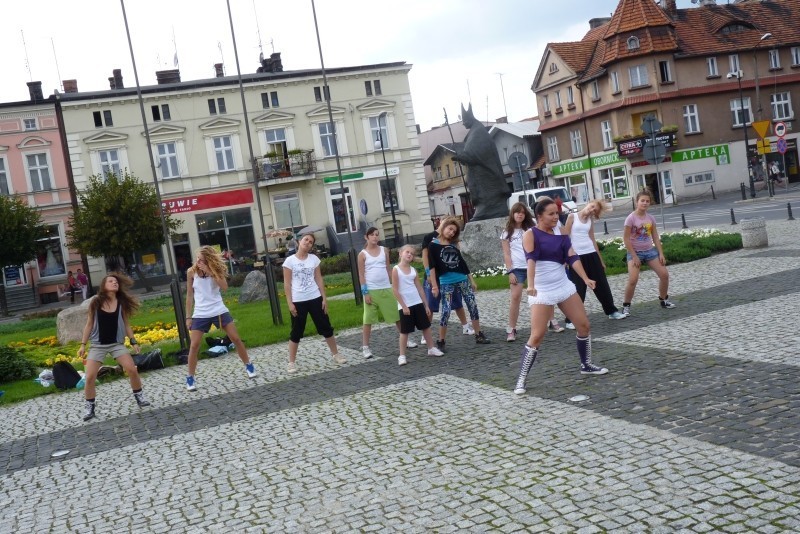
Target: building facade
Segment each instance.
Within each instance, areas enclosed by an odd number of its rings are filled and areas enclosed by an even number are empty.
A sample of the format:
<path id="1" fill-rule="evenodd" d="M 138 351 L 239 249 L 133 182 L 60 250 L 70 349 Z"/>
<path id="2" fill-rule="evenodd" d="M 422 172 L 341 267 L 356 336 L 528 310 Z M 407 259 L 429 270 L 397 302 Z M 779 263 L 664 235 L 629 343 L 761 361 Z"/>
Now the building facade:
<path id="1" fill-rule="evenodd" d="M 564 185 L 582 202 L 595 197 L 629 205 L 631 197 L 644 187 L 652 189 L 658 201 L 675 202 L 709 194 L 711 187 L 718 191 L 739 189 L 742 183 L 749 185 L 751 172 L 757 189 L 768 165 L 777 163 L 783 175 L 796 182 L 800 177 L 793 106 L 800 94 L 800 39 L 796 30 L 800 21 L 800 0 L 746 1 L 717 6 L 713 1 L 691 9 L 677 9 L 674 0 L 663 1 L 661 8 L 652 0 L 621 0 L 611 18 L 590 20 L 591 29 L 580 42 L 548 44 L 531 88 L 536 95 L 550 185 Z M 664 144 L 667 155 L 658 166 L 647 162 L 645 146 L 649 136 Z M 766 146 L 754 127 L 764 125 Z M 774 127 L 787 127 L 780 143 Z M 648 125 L 658 126 L 653 136 L 646 133 Z"/>
<path id="2" fill-rule="evenodd" d="M 184 225 L 171 242 L 179 271 L 191 264 L 193 251 L 200 245 L 215 245 L 240 259 L 264 255 L 263 235 L 279 230 L 317 226 L 317 240 L 335 251 L 349 248 L 348 228 L 357 247 L 361 245 L 363 227 L 375 225 L 388 237 L 393 234 L 392 203 L 401 235 L 423 234 L 429 227 L 428 201 L 408 80 L 409 65 L 402 62 L 326 70 L 330 91 L 325 91 L 320 70 L 284 71 L 277 53 L 255 74 L 242 74 L 246 117 L 237 77 L 222 75 L 222 65 L 216 65 L 216 78 L 181 83 L 179 71 L 162 71 L 156 74 L 160 84 L 141 88 L 156 177 L 164 206 Z M 142 181 L 154 181 L 136 89 L 123 87 L 121 74 L 116 70 L 109 91 L 78 92 L 75 81 L 65 82 L 66 93 L 60 96 L 76 188 L 84 189 L 90 176 L 129 171 Z M 148 275 L 161 275 L 170 269 L 163 250 L 142 250 L 135 259 Z M 91 271 L 105 271 L 100 259 L 90 261 Z M 279 238 L 268 238 L 267 249 L 277 248 Z M 341 169 L 341 185 L 335 157 L 338 152 Z M 333 126 L 328 113 L 327 99 L 331 106 Z M 380 132 L 383 142 L 383 152 L 378 137 Z M 250 145 L 256 162 L 250 159 Z"/>

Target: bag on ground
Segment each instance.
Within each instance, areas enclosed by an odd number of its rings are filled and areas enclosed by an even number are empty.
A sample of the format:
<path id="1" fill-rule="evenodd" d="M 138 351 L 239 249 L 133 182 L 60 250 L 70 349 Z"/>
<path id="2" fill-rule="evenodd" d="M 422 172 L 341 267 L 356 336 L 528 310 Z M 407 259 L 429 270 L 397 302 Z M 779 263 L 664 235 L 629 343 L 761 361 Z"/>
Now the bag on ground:
<path id="1" fill-rule="evenodd" d="M 133 359 L 138 371 L 142 372 L 145 371 L 163 369 L 164 366 L 161 349 L 158 348 L 147 352 L 132 355 Z"/>
<path id="2" fill-rule="evenodd" d="M 82 378 L 78 371 L 68 362 L 64 361 L 60 361 L 55 363 L 52 370 L 54 383 L 58 389 L 70 389 L 74 388 Z"/>
<path id="3" fill-rule="evenodd" d="M 220 338 L 219 337 L 207 336 L 206 338 L 206 342 L 209 347 L 223 346 L 227 346 L 231 344 L 231 339 L 227 336 Z"/>

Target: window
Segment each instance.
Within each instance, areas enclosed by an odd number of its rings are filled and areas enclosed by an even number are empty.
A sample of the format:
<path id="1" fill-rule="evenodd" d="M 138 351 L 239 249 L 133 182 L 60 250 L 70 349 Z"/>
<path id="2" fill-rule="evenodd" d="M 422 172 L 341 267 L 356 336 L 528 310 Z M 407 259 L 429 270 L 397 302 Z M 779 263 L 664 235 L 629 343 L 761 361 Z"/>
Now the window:
<path id="1" fill-rule="evenodd" d="M 6 164 L 4 158 L 0 158 L 0 195 L 7 196 L 11 193 L 10 192 L 8 177 L 6 169 Z"/>
<path id="2" fill-rule="evenodd" d="M 793 66 L 796 66 L 800 65 L 800 47 L 795 46 L 790 49 L 791 53 L 792 63 Z"/>
<path id="3" fill-rule="evenodd" d="M 600 100 L 599 85 L 597 80 L 593 80 L 590 85 L 591 89 L 591 97 L 593 101 Z"/>
<path id="4" fill-rule="evenodd" d="M 31 185 L 33 191 L 43 191 L 51 189 L 50 174 L 49 166 L 47 160 L 47 155 L 44 153 L 26 155 L 28 169 Z"/>
<path id="5" fill-rule="evenodd" d="M 376 96 L 378 96 L 382 95 L 381 83 L 380 80 L 374 80 L 374 91 Z"/>
<path id="6" fill-rule="evenodd" d="M 636 50 L 640 48 L 639 40 L 636 36 L 632 36 L 628 38 L 627 42 L 627 46 L 628 50 Z"/>
<path id="7" fill-rule="evenodd" d="M 611 92 L 615 94 L 620 92 L 620 88 L 618 72 L 614 71 L 610 73 L 611 86 L 612 90 L 613 91 Z"/>
<path id="8" fill-rule="evenodd" d="M 277 128 L 275 129 L 271 129 L 265 130 L 265 134 L 266 140 L 268 144 L 281 143 L 286 141 L 285 128 Z"/>
<path id="9" fill-rule="evenodd" d="M 555 94 L 555 100 L 556 108 L 558 109 L 562 108 L 562 101 L 560 91 L 556 91 Z"/>
<path id="10" fill-rule="evenodd" d="M 604 169 L 599 172 L 603 191 L 604 198 L 609 199 L 613 199 L 630 196 L 630 192 L 627 178 L 624 166 L 607 169 Z"/>
<path id="11" fill-rule="evenodd" d="M 171 178 L 176 178 L 180 176 L 177 154 L 176 143 L 174 142 L 169 142 L 167 143 L 162 143 L 157 145 L 158 161 L 162 179 Z"/>
<path id="12" fill-rule="evenodd" d="M 93 116 L 95 127 L 102 127 L 105 125 L 106 127 L 113 126 L 113 123 L 111 111 L 106 110 L 102 112 L 98 111 L 93 112 Z"/>
<path id="13" fill-rule="evenodd" d="M 570 132 L 570 138 L 572 151 L 572 155 L 575 156 L 582 155 L 583 153 L 582 142 L 580 130 L 574 130 Z"/>
<path id="14" fill-rule="evenodd" d="M 544 94 L 542 104 L 543 102 L 543 108 L 545 113 L 551 113 L 549 99 L 549 95 L 545 95 Z"/>
<path id="15" fill-rule="evenodd" d="M 573 106 L 574 104 L 574 100 L 573 87 L 568 85 L 567 90 L 567 102 L 568 106 Z"/>
<path id="16" fill-rule="evenodd" d="M 265 130 L 265 141 L 266 139 L 268 153 L 275 154 L 270 160 L 272 164 L 276 164 L 278 166 L 273 166 L 273 170 L 278 171 L 285 170 L 286 162 L 282 161 L 287 155 L 286 135 L 285 128 L 277 128 Z"/>
<path id="17" fill-rule="evenodd" d="M 395 177 L 389 177 L 388 181 L 385 177 L 380 179 L 380 192 L 382 201 L 383 211 L 388 213 L 392 208 L 392 204 L 394 204 L 394 210 L 399 210 L 399 205 L 396 187 L 396 181 Z"/>
<path id="18" fill-rule="evenodd" d="M 261 93 L 262 109 L 268 109 L 271 107 L 275 108 L 279 107 L 279 100 L 277 91 L 270 92 Z"/>
<path id="19" fill-rule="evenodd" d="M 171 119 L 168 103 L 162 105 L 154 105 L 151 107 L 153 119 L 154 122 L 157 122 L 161 120 L 167 121 Z"/>
<path id="20" fill-rule="evenodd" d="M 769 55 L 770 69 L 779 69 L 781 68 L 779 52 L 777 49 L 769 50 Z"/>
<path id="21" fill-rule="evenodd" d="M 738 98 L 730 100 L 730 107 L 732 114 L 732 123 L 733 127 L 740 127 L 752 122 L 752 117 L 749 97 L 741 99 Z M 744 108 L 742 108 L 742 102 L 743 100 Z"/>
<path id="22" fill-rule="evenodd" d="M 38 129 L 37 128 L 36 120 L 35 118 L 31 118 L 29 119 L 23 119 L 23 127 L 24 131 L 29 131 Z"/>
<path id="23" fill-rule="evenodd" d="M 219 246 L 219 250 L 231 250 L 236 257 L 248 257 L 253 255 L 256 251 L 251 212 L 249 208 L 244 208 L 196 215 L 195 219 L 198 231 L 199 245 Z"/>
<path id="24" fill-rule="evenodd" d="M 708 77 L 715 77 L 719 76 L 718 66 L 716 57 L 708 57 L 707 60 L 707 67 Z"/>
<path id="25" fill-rule="evenodd" d="M 277 91 L 274 91 L 270 92 L 270 97 L 273 109 L 279 107 L 279 102 L 278 95 Z"/>
<path id="26" fill-rule="evenodd" d="M 66 274 L 66 269 L 63 256 L 61 239 L 58 225 L 50 225 L 46 227 L 46 236 L 37 241 L 37 249 L 36 258 L 40 277 L 60 276 Z"/>
<path id="27" fill-rule="evenodd" d="M 213 142 L 215 151 L 217 166 L 217 170 L 221 172 L 234 170 L 234 162 L 231 136 L 222 136 L 220 137 L 214 137 Z"/>
<path id="28" fill-rule="evenodd" d="M 609 149 L 613 147 L 613 141 L 610 123 L 610 121 L 601 121 L 601 131 L 604 149 Z"/>
<path id="29" fill-rule="evenodd" d="M 270 107 L 270 103 L 269 94 L 270 93 L 266 92 L 261 93 L 262 108 L 265 109 L 269 109 Z"/>
<path id="30" fill-rule="evenodd" d="M 632 88 L 645 86 L 648 85 L 648 78 L 646 65 L 641 64 L 635 66 L 629 67 L 629 71 L 630 85 Z"/>
<path id="31" fill-rule="evenodd" d="M 320 141 L 323 149 L 324 157 L 330 157 L 336 155 L 336 149 L 334 141 L 333 128 L 333 124 L 329 122 L 319 123 L 319 129 Z"/>
<path id="32" fill-rule="evenodd" d="M 698 114 L 697 105 L 693 104 L 683 106 L 684 129 L 686 133 L 696 133 L 700 132 L 699 118 Z"/>
<path id="33" fill-rule="evenodd" d="M 671 75 L 671 70 L 669 61 L 659 61 L 659 69 L 660 79 L 661 83 L 668 83 L 673 81 Z"/>
<path id="34" fill-rule="evenodd" d="M 730 54 L 729 57 L 729 72 L 738 72 L 741 68 L 738 54 Z"/>
<path id="35" fill-rule="evenodd" d="M 386 120 L 380 120 L 379 117 L 370 117 L 369 121 L 371 136 L 371 141 L 374 147 L 378 144 L 381 139 L 379 139 L 379 134 L 381 136 L 384 148 L 390 148 Z M 375 149 L 380 151 L 380 145 Z"/>
<path id="36" fill-rule="evenodd" d="M 449 178 L 451 177 L 451 169 L 450 164 L 446 164 L 445 166 L 446 170 L 446 177 Z"/>
<path id="37" fill-rule="evenodd" d="M 710 171 L 706 172 L 684 175 L 685 185 L 696 185 L 706 183 L 715 182 L 714 172 Z"/>
<path id="38" fill-rule="evenodd" d="M 208 99 L 209 115 L 223 114 L 227 113 L 226 112 L 226 107 L 224 98 L 221 97 L 216 99 Z"/>
<path id="39" fill-rule="evenodd" d="M 770 94 L 770 102 L 772 110 L 772 118 L 775 120 L 791 120 L 793 117 L 793 111 L 791 105 L 791 97 L 789 92 Z"/>
<path id="40" fill-rule="evenodd" d="M 107 150 L 99 151 L 100 171 L 103 178 L 105 180 L 109 173 L 117 176 L 117 177 L 121 176 L 121 171 L 119 159 L 119 153 L 117 149 Z"/>
<path id="41" fill-rule="evenodd" d="M 274 211 L 276 219 L 276 228 L 291 228 L 303 225 L 303 221 L 300 208 L 299 194 L 296 192 L 273 194 Z"/>
<path id="42" fill-rule="evenodd" d="M 557 64 L 555 63 L 551 63 L 549 67 L 549 73 L 552 74 L 558 72 L 559 69 Z"/>
<path id="43" fill-rule="evenodd" d="M 330 92 L 329 87 L 325 87 L 315 86 L 314 91 L 315 101 L 320 102 L 322 101 L 322 97 L 323 91 L 325 96 L 325 100 L 328 101 L 330 100 Z"/>
<path id="44" fill-rule="evenodd" d="M 365 84 L 365 88 L 366 96 L 373 96 L 372 86 L 372 82 L 370 81 L 365 81 L 364 84 Z"/>
<path id="45" fill-rule="evenodd" d="M 556 161 L 560 159 L 559 156 L 557 137 L 553 136 L 547 138 L 548 156 L 550 161 Z"/>

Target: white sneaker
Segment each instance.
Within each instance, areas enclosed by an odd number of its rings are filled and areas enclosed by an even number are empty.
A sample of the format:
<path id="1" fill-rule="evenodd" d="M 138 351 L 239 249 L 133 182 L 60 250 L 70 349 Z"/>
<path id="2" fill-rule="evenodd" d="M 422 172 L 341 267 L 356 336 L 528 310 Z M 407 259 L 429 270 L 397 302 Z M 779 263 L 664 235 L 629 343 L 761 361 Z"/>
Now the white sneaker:
<path id="1" fill-rule="evenodd" d="M 287 372 L 290 373 L 294 373 L 297 371 L 295 362 L 290 362 L 288 363 Z"/>
<path id="2" fill-rule="evenodd" d="M 475 335 L 475 332 L 471 324 L 467 323 L 468 324 L 462 325 L 462 334 L 465 335 Z"/>
<path id="3" fill-rule="evenodd" d="M 407 359 L 405 355 L 400 355 L 398 358 L 398 365 L 402 366 L 407 364 Z"/>
<path id="4" fill-rule="evenodd" d="M 362 352 L 363 356 L 365 359 L 369 359 L 373 357 L 373 354 L 369 346 L 362 346 Z"/>
<path id="5" fill-rule="evenodd" d="M 420 340 L 419 345 L 423 345 L 424 346 L 426 345 L 426 341 L 424 337 L 421 337 Z"/>
<path id="6" fill-rule="evenodd" d="M 428 349 L 427 353 L 429 357 L 430 356 L 434 356 L 436 357 L 445 355 L 443 354 L 445 353 L 435 347 Z"/>
<path id="7" fill-rule="evenodd" d="M 418 347 L 418 344 L 409 338 L 407 341 L 406 347 L 409 348 L 414 348 Z"/>
<path id="8" fill-rule="evenodd" d="M 334 362 L 341 365 L 347 363 L 347 359 L 343 356 L 341 354 L 337 353 L 332 356 Z"/>

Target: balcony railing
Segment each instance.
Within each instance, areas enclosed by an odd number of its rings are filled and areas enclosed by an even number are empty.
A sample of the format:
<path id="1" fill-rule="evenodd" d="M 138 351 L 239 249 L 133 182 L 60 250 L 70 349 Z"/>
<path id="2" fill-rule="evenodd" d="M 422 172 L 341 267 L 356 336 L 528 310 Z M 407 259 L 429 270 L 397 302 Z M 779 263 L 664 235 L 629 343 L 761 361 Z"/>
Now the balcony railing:
<path id="1" fill-rule="evenodd" d="M 261 174 L 260 179 L 265 180 L 270 180 L 282 178 L 297 177 L 310 175 L 316 172 L 316 160 L 313 150 L 292 150 L 286 157 L 273 155 L 266 155 L 262 158 L 258 158 L 258 165 Z"/>

